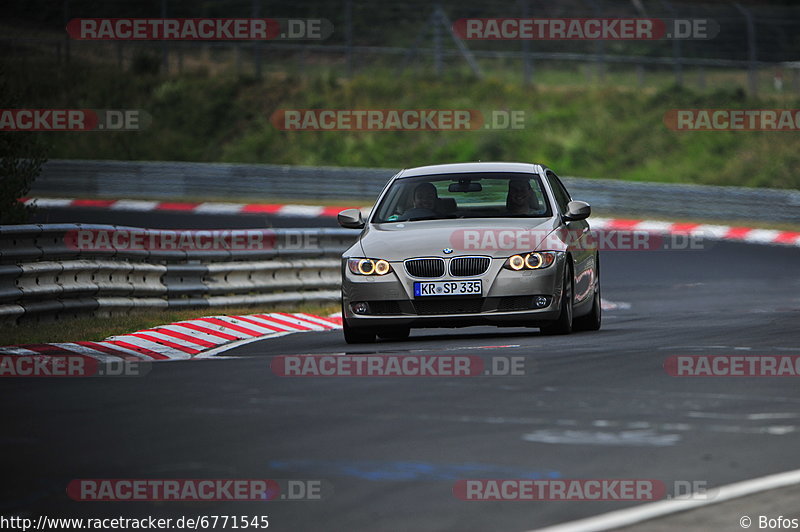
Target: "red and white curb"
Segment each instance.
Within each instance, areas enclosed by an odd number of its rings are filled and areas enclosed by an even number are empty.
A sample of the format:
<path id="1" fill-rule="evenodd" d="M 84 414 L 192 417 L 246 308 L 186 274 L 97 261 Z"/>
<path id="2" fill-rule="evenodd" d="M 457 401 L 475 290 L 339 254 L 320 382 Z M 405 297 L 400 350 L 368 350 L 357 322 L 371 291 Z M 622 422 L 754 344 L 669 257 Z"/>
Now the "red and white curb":
<path id="1" fill-rule="evenodd" d="M 324 317 L 302 313 L 272 313 L 240 316 L 213 316 L 178 322 L 119 336 L 113 336 L 98 342 L 45 343 L 0 347 L 0 355 L 32 356 L 77 354 L 103 361 L 120 359 L 135 360 L 175 360 L 195 358 L 206 358 L 223 346 L 229 347 L 234 343 L 300 332 L 321 331 L 341 328 L 341 317 Z"/>
<path id="2" fill-rule="evenodd" d="M 774 244 L 796 246 L 800 246 L 800 232 L 762 229 L 745 227 L 692 223 L 670 222 L 633 219 L 623 219 L 592 217 L 588 219 L 593 230 L 608 231 L 642 231 L 651 233 L 698 236 L 709 239 L 735 241 L 758 244 Z"/>
<path id="3" fill-rule="evenodd" d="M 322 206 L 291 204 L 248 204 L 213 202 L 194 203 L 166 202 L 121 199 L 115 200 L 52 198 L 22 198 L 21 201 L 28 205 L 35 204 L 43 208 L 52 207 L 66 208 L 73 207 L 86 207 L 122 211 L 160 211 L 183 212 L 198 214 L 266 214 L 276 216 L 286 216 L 312 218 L 332 218 L 348 206 Z M 758 244 L 774 244 L 794 246 L 800 246 L 800 232 L 762 229 L 757 228 L 693 223 L 680 223 L 650 220 L 592 217 L 589 219 L 592 229 L 607 231 L 613 230 L 646 231 L 651 233 L 702 236 L 709 239 L 737 241 Z M 361 209 L 366 215 L 371 207 L 352 207 Z"/>
<path id="4" fill-rule="evenodd" d="M 285 216 L 315 218 L 335 217 L 340 212 L 348 208 L 359 208 L 366 212 L 370 207 L 325 206 L 290 204 L 248 204 L 213 202 L 192 203 L 184 202 L 165 202 L 121 199 L 116 200 L 56 198 L 21 198 L 20 201 L 27 205 L 34 205 L 44 208 L 94 208 L 118 211 L 135 211 L 139 212 L 160 211 L 183 212 L 197 214 L 222 214 L 226 215 L 235 214 L 266 214 L 276 216 Z"/>

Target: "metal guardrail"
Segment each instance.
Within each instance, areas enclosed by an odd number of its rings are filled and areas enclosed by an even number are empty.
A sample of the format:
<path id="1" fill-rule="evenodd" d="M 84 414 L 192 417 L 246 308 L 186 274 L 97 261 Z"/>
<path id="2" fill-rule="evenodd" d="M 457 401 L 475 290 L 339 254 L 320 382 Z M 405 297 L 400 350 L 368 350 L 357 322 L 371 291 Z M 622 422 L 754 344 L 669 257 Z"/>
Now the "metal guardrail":
<path id="1" fill-rule="evenodd" d="M 180 200 L 189 197 L 200 198 L 205 197 L 239 199 L 248 198 L 338 199 L 372 201 L 397 169 L 203 163 L 54 160 L 47 163 L 32 189 L 31 195 L 62 196 L 67 192 L 74 197 L 85 196 L 117 199 L 133 197 Z M 621 214 L 728 220 L 756 220 L 790 222 L 800 222 L 800 191 L 621 181 L 617 180 L 565 177 L 565 181 L 573 197 L 587 201 L 595 208 L 605 212 Z"/>
<path id="2" fill-rule="evenodd" d="M 275 238 L 261 249 L 225 250 L 150 250 L 111 246 L 105 249 L 80 249 L 68 235 L 77 231 L 133 231 L 157 237 L 166 231 L 114 226 L 71 224 L 0 226 L 0 321 L 9 322 L 47 317 L 58 319 L 88 314 L 105 315 L 130 311 L 135 308 L 189 308 L 260 304 L 280 302 L 332 301 L 339 298 L 341 253 L 355 241 L 359 231 L 343 229 L 308 229 L 242 230 L 239 234 L 266 233 Z M 295 242 L 300 236 L 308 247 L 285 246 L 290 235 Z"/>

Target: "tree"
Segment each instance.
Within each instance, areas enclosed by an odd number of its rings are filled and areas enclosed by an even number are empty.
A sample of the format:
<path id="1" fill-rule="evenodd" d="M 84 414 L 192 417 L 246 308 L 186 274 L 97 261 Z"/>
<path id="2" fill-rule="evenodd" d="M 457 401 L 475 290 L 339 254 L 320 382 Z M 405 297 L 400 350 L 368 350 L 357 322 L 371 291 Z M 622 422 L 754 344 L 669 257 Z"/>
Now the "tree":
<path id="1" fill-rule="evenodd" d="M 14 224 L 25 223 L 33 208 L 18 201 L 18 199 L 28 194 L 35 179 L 39 175 L 42 165 L 46 160 L 44 147 L 37 137 L 35 133 L 7 131 L 0 130 L 0 224 Z M 16 98 L 11 94 L 2 67 L 0 69 L 0 113 L 4 109 L 14 108 L 17 104 Z"/>

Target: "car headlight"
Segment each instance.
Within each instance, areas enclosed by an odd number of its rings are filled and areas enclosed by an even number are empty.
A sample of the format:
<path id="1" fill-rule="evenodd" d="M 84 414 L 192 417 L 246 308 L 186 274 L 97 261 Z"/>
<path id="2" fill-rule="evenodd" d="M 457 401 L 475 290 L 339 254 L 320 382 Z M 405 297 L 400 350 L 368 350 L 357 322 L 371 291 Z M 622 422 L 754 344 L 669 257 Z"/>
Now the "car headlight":
<path id="1" fill-rule="evenodd" d="M 391 266 L 388 261 L 382 259 L 360 258 L 350 258 L 347 262 L 349 271 L 357 275 L 365 275 L 363 276 L 376 275 L 381 276 L 390 273 L 392 270 Z"/>
<path id="2" fill-rule="evenodd" d="M 519 271 L 525 269 L 530 270 L 547 268 L 555 262 L 556 256 L 556 252 L 548 251 L 542 252 L 532 252 L 524 254 L 513 255 L 507 259 L 503 267 L 510 270 Z"/>

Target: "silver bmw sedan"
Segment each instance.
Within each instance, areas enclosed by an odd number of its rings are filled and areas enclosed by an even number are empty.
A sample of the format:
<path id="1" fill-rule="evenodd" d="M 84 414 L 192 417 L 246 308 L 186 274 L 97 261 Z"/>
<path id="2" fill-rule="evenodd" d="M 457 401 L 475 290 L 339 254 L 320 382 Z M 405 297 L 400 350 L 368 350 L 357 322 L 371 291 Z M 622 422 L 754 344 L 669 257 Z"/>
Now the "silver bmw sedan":
<path id="1" fill-rule="evenodd" d="M 428 166 L 403 170 L 389 180 L 366 221 L 358 209 L 343 210 L 337 217 L 342 227 L 363 229 L 356 243 L 342 255 L 342 311 L 344 336 L 348 343 L 374 342 L 375 338 L 400 339 L 407 337 L 411 328 L 487 325 L 537 327 L 545 334 L 567 334 L 575 330 L 599 330 L 601 323 L 599 253 L 586 220 L 591 211 L 589 204 L 573 200 L 555 173 L 541 164 L 484 162 Z"/>

